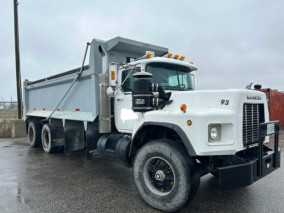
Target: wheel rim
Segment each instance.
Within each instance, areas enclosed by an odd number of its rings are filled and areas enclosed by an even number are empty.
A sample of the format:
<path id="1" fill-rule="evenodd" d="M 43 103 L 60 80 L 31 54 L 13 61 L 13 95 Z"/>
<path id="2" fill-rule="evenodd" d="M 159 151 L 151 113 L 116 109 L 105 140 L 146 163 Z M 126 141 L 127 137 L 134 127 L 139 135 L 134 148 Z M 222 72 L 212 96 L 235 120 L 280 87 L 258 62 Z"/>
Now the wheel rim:
<path id="1" fill-rule="evenodd" d="M 147 186 L 151 192 L 160 196 L 165 196 L 169 194 L 173 189 L 175 184 L 175 176 L 173 168 L 169 162 L 162 158 L 158 157 L 154 157 L 154 158 L 149 159 L 144 166 L 143 173 L 143 177 L 145 182 Z"/>
<path id="2" fill-rule="evenodd" d="M 43 131 L 42 135 L 43 135 L 42 139 L 44 147 L 49 147 L 49 135 L 48 131 L 44 130 Z"/>

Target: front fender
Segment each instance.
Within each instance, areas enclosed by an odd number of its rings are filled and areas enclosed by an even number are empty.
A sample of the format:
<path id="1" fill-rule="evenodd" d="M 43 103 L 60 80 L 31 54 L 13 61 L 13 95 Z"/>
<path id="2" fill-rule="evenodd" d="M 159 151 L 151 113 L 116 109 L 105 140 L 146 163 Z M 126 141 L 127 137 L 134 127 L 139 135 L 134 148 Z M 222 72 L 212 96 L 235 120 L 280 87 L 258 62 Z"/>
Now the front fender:
<path id="1" fill-rule="evenodd" d="M 192 145 L 184 131 L 177 125 L 172 123 L 162 122 L 158 122 L 148 121 L 150 122 L 145 122 L 137 128 L 137 130 L 133 136 L 132 138 L 130 152 L 129 154 L 131 155 L 132 151 L 133 142 L 143 128 L 147 126 L 158 126 L 165 127 L 174 131 L 175 131 L 180 138 L 186 149 L 188 154 L 191 156 L 196 156 L 196 153 Z"/>

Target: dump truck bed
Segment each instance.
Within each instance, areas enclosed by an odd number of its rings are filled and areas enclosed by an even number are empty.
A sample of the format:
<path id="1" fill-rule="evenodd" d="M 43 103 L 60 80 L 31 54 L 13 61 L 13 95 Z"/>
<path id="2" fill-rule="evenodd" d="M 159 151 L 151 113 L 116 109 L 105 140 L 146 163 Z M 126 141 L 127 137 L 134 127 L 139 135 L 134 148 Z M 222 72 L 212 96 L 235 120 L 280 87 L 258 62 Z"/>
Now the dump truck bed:
<path id="1" fill-rule="evenodd" d="M 63 100 L 58 109 L 57 106 L 62 99 L 80 70 L 80 68 L 72 70 L 42 79 L 35 81 L 26 81 L 24 87 L 24 111 L 25 117 L 33 116 L 38 117 L 47 117 L 55 110 L 56 110 L 51 117 L 56 118 L 74 120 L 93 121 L 97 115 L 98 111 L 96 101 L 96 89 L 92 87 L 97 84 L 95 74 L 88 66 L 84 66 L 82 74 L 78 80 L 74 84 L 70 91 Z"/>
<path id="2" fill-rule="evenodd" d="M 75 83 L 64 99 L 63 98 L 74 80 L 80 71 L 80 68 L 75 69 L 35 81 L 24 81 L 24 119 L 31 117 L 35 117 L 50 118 L 61 119 L 65 120 L 92 121 L 99 115 L 99 74 L 107 72 L 109 62 L 113 62 L 119 64 L 129 62 L 130 59 L 134 59 L 140 57 L 148 51 L 153 51 L 157 55 L 162 56 L 168 52 L 167 48 L 157 46 L 120 37 L 116 37 L 108 41 L 104 41 L 96 39 L 92 40 L 91 45 L 89 65 L 84 67 L 82 74 Z M 62 99 L 63 99 L 62 103 L 57 107 Z"/>

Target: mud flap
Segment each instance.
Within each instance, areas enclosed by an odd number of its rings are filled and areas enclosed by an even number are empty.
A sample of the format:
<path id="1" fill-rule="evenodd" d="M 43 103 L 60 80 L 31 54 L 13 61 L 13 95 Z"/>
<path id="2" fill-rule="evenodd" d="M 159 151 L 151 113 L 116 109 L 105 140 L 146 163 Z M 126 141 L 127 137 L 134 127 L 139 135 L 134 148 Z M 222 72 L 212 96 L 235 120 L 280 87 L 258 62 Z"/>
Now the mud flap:
<path id="1" fill-rule="evenodd" d="M 65 145 L 64 136 L 64 129 L 62 123 L 62 121 L 58 119 L 51 119 L 50 127 L 52 134 L 52 147 L 64 146 Z"/>
<path id="2" fill-rule="evenodd" d="M 100 157 L 99 156 L 97 149 L 97 143 L 102 134 L 99 133 L 98 123 L 96 122 L 89 122 L 87 126 L 86 139 L 86 143 L 87 159 L 90 160 L 96 158 Z"/>
<path id="3" fill-rule="evenodd" d="M 83 122 L 79 121 L 66 121 L 65 124 L 64 132 L 65 146 L 65 151 L 68 152 L 85 149 L 84 148 L 85 144 L 84 142 L 85 140 L 84 131 L 84 127 Z"/>

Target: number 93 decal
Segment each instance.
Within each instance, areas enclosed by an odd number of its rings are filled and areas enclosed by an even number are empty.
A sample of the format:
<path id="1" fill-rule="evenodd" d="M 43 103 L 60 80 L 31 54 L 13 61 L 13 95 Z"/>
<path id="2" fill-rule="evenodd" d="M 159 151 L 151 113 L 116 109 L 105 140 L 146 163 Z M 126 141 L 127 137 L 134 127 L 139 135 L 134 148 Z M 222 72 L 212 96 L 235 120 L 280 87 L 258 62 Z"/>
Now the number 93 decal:
<path id="1" fill-rule="evenodd" d="M 229 102 L 231 101 L 222 99 L 221 101 L 221 105 L 229 105 Z"/>

